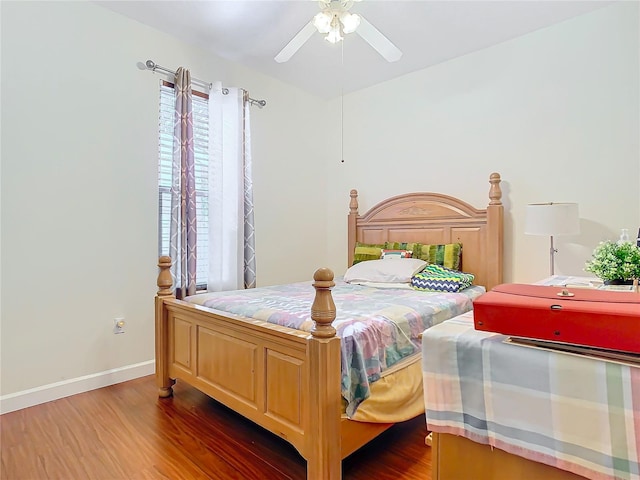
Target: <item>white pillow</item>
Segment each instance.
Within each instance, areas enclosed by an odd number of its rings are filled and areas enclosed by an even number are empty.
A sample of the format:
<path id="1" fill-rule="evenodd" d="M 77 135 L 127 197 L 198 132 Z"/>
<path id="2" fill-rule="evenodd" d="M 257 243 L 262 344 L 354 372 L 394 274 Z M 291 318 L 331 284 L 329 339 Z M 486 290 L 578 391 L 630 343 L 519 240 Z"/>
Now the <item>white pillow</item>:
<path id="1" fill-rule="evenodd" d="M 426 261 L 415 258 L 405 258 L 393 261 L 383 260 L 384 259 L 363 261 L 354 265 L 347 270 L 344 276 L 344 281 L 349 283 L 354 282 L 406 283 L 410 282 L 412 276 L 421 271 L 427 265 Z"/>

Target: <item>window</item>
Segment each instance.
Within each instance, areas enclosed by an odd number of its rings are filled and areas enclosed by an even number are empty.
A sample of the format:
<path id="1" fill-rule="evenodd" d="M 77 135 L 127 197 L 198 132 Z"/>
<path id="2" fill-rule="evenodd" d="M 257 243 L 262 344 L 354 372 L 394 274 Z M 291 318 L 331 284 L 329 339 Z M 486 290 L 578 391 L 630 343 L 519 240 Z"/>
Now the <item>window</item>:
<path id="1" fill-rule="evenodd" d="M 208 222 L 208 162 L 209 122 L 208 95 L 193 90 L 192 102 L 196 192 L 197 244 L 197 266 L 196 281 L 199 289 L 206 289 L 208 270 L 208 237 L 209 233 Z M 171 196 L 172 162 L 174 147 L 174 123 L 175 95 L 173 84 L 166 82 L 162 82 L 160 92 L 159 143 L 159 246 L 159 255 L 169 255 L 169 244 L 171 213 Z"/>

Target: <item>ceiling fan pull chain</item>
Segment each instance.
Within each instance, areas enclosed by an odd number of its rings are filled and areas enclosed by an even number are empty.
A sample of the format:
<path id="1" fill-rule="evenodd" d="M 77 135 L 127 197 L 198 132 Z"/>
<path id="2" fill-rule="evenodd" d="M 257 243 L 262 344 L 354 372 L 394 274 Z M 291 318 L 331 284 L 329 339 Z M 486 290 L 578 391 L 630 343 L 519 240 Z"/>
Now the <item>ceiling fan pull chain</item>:
<path id="1" fill-rule="evenodd" d="M 344 70 L 344 41 L 341 45 L 341 163 L 345 163 L 344 156 L 344 75 L 345 77 Z"/>

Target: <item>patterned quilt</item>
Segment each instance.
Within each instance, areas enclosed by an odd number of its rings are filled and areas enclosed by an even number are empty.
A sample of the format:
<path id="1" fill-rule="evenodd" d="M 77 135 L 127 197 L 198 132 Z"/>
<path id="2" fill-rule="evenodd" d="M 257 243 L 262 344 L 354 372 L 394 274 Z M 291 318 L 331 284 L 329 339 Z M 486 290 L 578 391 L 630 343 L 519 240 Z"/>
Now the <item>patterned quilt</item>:
<path id="1" fill-rule="evenodd" d="M 592 479 L 640 480 L 640 367 L 555 351 L 505 343 L 506 336 L 474 330 L 472 312 L 435 326 L 423 335 L 423 373 L 427 424 L 431 431 L 460 435 L 479 443 L 490 445 L 534 461 L 550 465 Z"/>
<path id="2" fill-rule="evenodd" d="M 472 309 L 472 300 L 484 292 L 484 287 L 473 286 L 459 293 L 423 292 L 411 289 L 383 288 L 349 284 L 337 278 L 332 293 L 338 315 L 333 323 L 341 340 L 342 383 L 341 387 L 342 395 L 347 403 L 346 415 L 352 416 L 361 402 L 370 396 L 370 383 L 376 381 L 385 370 L 405 358 L 420 352 L 421 341 L 418 337 L 424 330 L 445 320 Z M 207 300 L 201 303 L 207 307 L 296 329 L 310 331 L 313 324 L 309 314 L 315 293 L 310 281 L 291 284 L 236 291 L 205 294 Z"/>

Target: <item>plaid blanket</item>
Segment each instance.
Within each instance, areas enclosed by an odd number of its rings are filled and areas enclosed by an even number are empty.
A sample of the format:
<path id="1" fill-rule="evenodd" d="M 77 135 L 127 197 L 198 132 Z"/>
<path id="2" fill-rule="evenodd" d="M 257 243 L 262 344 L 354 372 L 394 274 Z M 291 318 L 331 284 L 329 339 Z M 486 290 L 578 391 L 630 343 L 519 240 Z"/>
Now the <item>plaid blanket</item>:
<path id="1" fill-rule="evenodd" d="M 578 474 L 591 479 L 613 479 L 640 480 L 640 367 L 631 366 L 577 355 L 505 343 L 506 336 L 474 330 L 472 311 L 434 326 L 423 334 L 423 371 L 427 425 L 431 431 L 460 435 L 477 442 L 490 445 L 520 456 Z"/>

